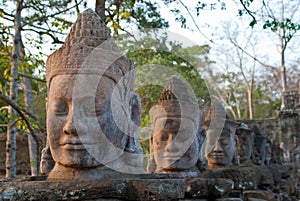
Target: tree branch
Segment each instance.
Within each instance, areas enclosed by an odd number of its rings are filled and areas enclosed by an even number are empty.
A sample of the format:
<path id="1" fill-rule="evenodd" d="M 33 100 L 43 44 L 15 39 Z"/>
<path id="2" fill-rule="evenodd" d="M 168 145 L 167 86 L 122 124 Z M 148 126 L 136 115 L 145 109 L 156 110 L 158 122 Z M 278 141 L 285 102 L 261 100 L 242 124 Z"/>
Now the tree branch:
<path id="1" fill-rule="evenodd" d="M 23 27 L 28 26 L 26 25 L 31 25 L 35 22 L 40 21 L 48 21 L 46 20 L 52 18 L 56 16 L 64 13 L 71 10 L 71 9 L 75 8 L 84 1 L 82 0 L 76 4 L 75 5 L 63 10 L 57 12 L 53 14 L 51 14 L 47 16 L 42 16 L 34 18 L 27 22 L 25 22 L 23 23 Z"/>
<path id="2" fill-rule="evenodd" d="M 0 99 L 1 99 L 7 103 L 9 105 L 15 109 L 20 116 L 25 122 L 32 136 L 36 142 L 37 144 L 38 142 L 38 137 L 35 132 L 33 127 L 31 125 L 30 121 L 26 115 L 27 115 L 36 121 L 37 124 L 41 133 L 45 132 L 45 129 L 43 129 L 36 117 L 29 112 L 20 108 L 20 107 L 9 98 L 2 94 L 2 92 L 0 92 Z"/>
<path id="3" fill-rule="evenodd" d="M 5 19 L 13 22 L 14 20 L 14 15 L 12 14 L 10 14 L 4 11 L 5 10 L 0 8 L 0 10 L 3 14 L 8 16 L 12 18 L 11 19 L 7 18 L 4 18 L 4 16 L 1 16 Z"/>
<path id="4" fill-rule="evenodd" d="M 185 8 L 191 18 L 193 22 L 200 34 L 212 43 L 215 43 L 205 35 L 200 29 L 193 16 L 191 13 L 189 8 L 180 0 L 179 0 L 180 4 Z"/>
<path id="5" fill-rule="evenodd" d="M 253 12 L 249 10 L 245 4 L 244 5 L 244 0 L 240 0 L 240 4 L 241 3 L 243 7 L 246 11 L 252 18 L 253 25 L 254 25 L 258 22 L 257 21 L 254 15 L 253 16 Z"/>
<path id="6" fill-rule="evenodd" d="M 234 41 L 231 39 L 230 38 L 230 42 L 243 52 L 248 56 L 263 66 L 270 69 L 278 71 L 279 70 L 275 67 L 270 65 L 268 65 L 262 62 L 258 59 L 249 53 L 240 46 Z"/>
<path id="7" fill-rule="evenodd" d="M 49 32 L 44 31 L 40 31 L 33 29 L 23 29 L 23 31 L 31 31 L 36 33 L 40 35 L 46 35 L 50 36 L 53 40 L 52 44 L 63 44 L 64 42 L 60 40 L 52 34 Z"/>
<path id="8" fill-rule="evenodd" d="M 24 77 L 30 78 L 31 79 L 36 80 L 40 82 L 46 83 L 46 81 L 41 79 L 30 76 L 22 73 L 20 73 L 18 74 Z"/>

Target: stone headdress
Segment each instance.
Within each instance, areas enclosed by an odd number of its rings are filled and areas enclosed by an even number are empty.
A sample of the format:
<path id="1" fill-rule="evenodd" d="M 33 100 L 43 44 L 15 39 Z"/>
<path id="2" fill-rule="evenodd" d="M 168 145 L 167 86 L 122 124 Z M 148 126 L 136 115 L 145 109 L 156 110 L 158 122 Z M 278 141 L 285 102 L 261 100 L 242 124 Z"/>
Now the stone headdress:
<path id="1" fill-rule="evenodd" d="M 112 38 L 105 24 L 97 14 L 93 10 L 89 9 L 81 13 L 81 14 L 71 28 L 70 32 L 61 48 L 49 56 L 46 63 L 46 77 L 48 90 L 50 89 L 52 80 L 55 76 L 71 74 L 96 75 L 102 76 L 110 79 L 115 82 L 120 96 L 116 103 L 120 107 L 114 111 L 116 113 L 114 117 L 116 122 L 126 121 L 124 131 L 128 131 L 128 141 L 125 148 L 127 152 L 140 153 L 140 149 L 139 144 L 136 143 L 137 139 L 137 134 L 129 121 L 131 109 L 130 106 L 137 105 L 140 103 L 138 96 L 134 93 L 135 69 L 133 62 L 120 54 L 120 51 Z M 43 151 L 41 162 L 41 172 L 47 174 L 53 167 L 53 159 L 49 148 L 49 144 L 47 140 L 47 144 Z M 131 118 L 139 118 L 140 112 L 139 106 L 138 109 L 137 114 L 133 114 Z M 132 161 L 126 158 L 125 162 L 134 163 L 140 159 Z"/>
<path id="2" fill-rule="evenodd" d="M 237 123 L 229 119 L 228 115 L 226 113 L 225 109 L 219 101 L 215 100 L 213 100 L 213 101 L 205 105 L 204 113 L 203 124 L 206 130 L 213 129 L 222 129 L 224 128 L 230 130 L 230 132 L 234 134 L 236 130 L 237 124 Z"/>
<path id="3" fill-rule="evenodd" d="M 57 75 L 68 74 L 96 74 L 107 77 L 118 83 L 122 77 L 129 73 L 133 76 L 127 75 L 130 79 L 124 79 L 127 83 L 124 84 L 133 88 L 135 73 L 133 62 L 121 55 L 105 24 L 97 14 L 93 10 L 89 9 L 82 13 L 72 27 L 69 34 L 66 39 L 65 42 L 61 48 L 50 55 L 46 63 L 46 72 L 47 86 L 49 89 L 52 78 Z"/>
<path id="4" fill-rule="evenodd" d="M 167 83 L 162 92 L 157 105 L 153 106 L 150 111 L 150 118 L 153 125 L 157 119 L 163 117 L 168 117 L 187 118 L 192 120 L 197 126 L 199 120 L 200 114 L 199 107 L 193 94 L 190 88 L 188 88 L 186 84 L 180 79 L 176 76 L 172 76 L 170 80 Z"/>

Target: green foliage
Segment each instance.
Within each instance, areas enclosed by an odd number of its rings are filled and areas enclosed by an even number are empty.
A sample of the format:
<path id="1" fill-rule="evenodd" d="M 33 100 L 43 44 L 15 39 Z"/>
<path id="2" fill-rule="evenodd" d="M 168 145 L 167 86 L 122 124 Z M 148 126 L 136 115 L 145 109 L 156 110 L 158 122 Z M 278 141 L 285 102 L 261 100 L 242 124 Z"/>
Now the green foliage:
<path id="1" fill-rule="evenodd" d="M 255 86 L 254 90 L 253 91 L 254 109 L 255 118 L 260 119 L 264 118 L 268 118 L 276 116 L 276 111 L 279 107 L 280 109 L 281 99 L 275 99 L 267 95 L 267 93 L 259 86 Z"/>
<path id="2" fill-rule="evenodd" d="M 211 81 L 214 82 L 215 86 L 214 90 L 219 91 L 221 96 L 223 97 L 226 102 L 227 107 L 230 106 L 232 107 L 237 117 L 243 119 L 249 119 L 249 110 L 247 88 L 244 82 L 246 81 L 241 77 L 241 73 L 229 72 L 221 72 L 216 74 L 211 77 Z M 269 95 L 268 89 L 264 88 L 258 79 L 256 84 L 254 84 L 252 93 L 254 114 L 254 119 L 268 118 L 276 116 L 276 109 L 281 107 L 279 106 L 281 101 L 280 97 L 275 97 Z M 237 116 L 239 108 L 240 113 L 240 117 Z M 230 112 L 228 110 L 228 114 L 233 118 Z"/>
<path id="3" fill-rule="evenodd" d="M 187 3 L 181 0 L 163 0 L 164 4 L 168 6 L 169 7 L 169 11 L 175 16 L 175 21 L 181 23 L 181 27 L 184 28 L 188 28 L 188 19 L 194 18 L 196 16 L 201 16 L 201 11 L 206 10 L 215 10 L 219 9 L 222 10 L 226 10 L 226 5 L 225 1 L 217 0 L 212 0 L 196 1 L 192 2 L 195 4 L 189 3 Z M 192 5 L 189 8 L 188 5 Z"/>
<path id="4" fill-rule="evenodd" d="M 137 68 L 136 77 L 137 77 L 135 86 L 137 87 L 136 92 L 140 96 L 142 104 L 142 114 L 141 127 L 144 128 L 149 127 L 151 123 L 149 116 L 149 112 L 152 106 L 156 104 L 167 81 L 171 76 L 175 74 L 179 76 L 191 86 L 199 103 L 202 104 L 209 100 L 209 94 L 204 81 L 197 70 L 198 66 L 205 65 L 209 65 L 208 53 L 209 51 L 209 46 L 205 45 L 201 46 L 195 46 L 183 48 L 181 43 L 173 41 L 168 41 L 168 37 L 167 34 L 159 34 L 155 31 L 152 35 L 148 32 L 142 37 L 135 40 L 131 40 L 130 37 L 125 36 L 121 36 L 121 40 L 118 44 L 125 53 L 127 57 L 133 60 Z M 145 153 L 149 153 L 149 147 L 148 140 L 141 140 L 141 144 Z M 149 129 L 142 129 L 140 132 L 140 137 L 145 139 L 149 134 Z"/>
<path id="5" fill-rule="evenodd" d="M 0 124 L 4 124 L 4 125 L 9 123 L 8 121 L 7 114 L 7 110 L 0 110 Z M 6 129 L 8 129 L 4 126 L 1 126 L 0 129 L 0 134 L 5 133 L 6 133 Z M 4 103 L 0 102 L 1 105 Z"/>
<path id="6" fill-rule="evenodd" d="M 280 21 L 276 19 L 271 19 L 266 20 L 265 24 L 263 25 L 263 29 L 271 29 L 271 31 L 276 32 L 283 29 L 286 30 L 286 36 L 287 42 L 290 41 L 294 34 L 299 30 L 300 30 L 300 24 L 296 24 L 296 23 L 291 21 L 291 19 L 287 18 L 283 20 L 285 21 Z"/>
<path id="7" fill-rule="evenodd" d="M 61 43 L 61 38 L 65 37 L 66 33 L 63 33 L 69 29 L 72 23 L 70 17 L 65 17 L 74 14 L 71 7 L 75 10 L 74 4 L 71 3 L 74 1 L 60 0 L 45 1 L 39 0 L 30 0 L 28 1 L 24 1 L 21 14 L 22 19 L 21 27 L 22 35 L 21 54 L 20 52 L 18 84 L 19 91 L 17 104 L 22 109 L 35 111 L 38 121 L 42 123 L 42 126 L 45 126 L 45 108 L 46 86 L 45 81 L 44 58 L 46 57 L 45 52 L 42 47 L 45 43 L 53 42 L 54 43 Z M 10 92 L 9 83 L 11 78 L 10 75 L 11 62 L 12 60 L 11 55 L 14 43 L 12 39 L 15 31 L 14 28 L 14 23 L 15 7 L 16 1 L 1 1 L 0 4 L 0 60 L 0 86 L 1 92 L 8 97 Z M 23 74 L 29 77 L 31 81 L 33 100 L 34 98 L 34 108 L 26 108 L 24 100 L 24 96 L 22 82 L 25 78 Z M 9 124 L 15 121 L 20 116 L 16 115 L 8 115 L 6 110 L 0 110 L 0 124 Z M 24 120 L 20 120 L 15 124 L 19 130 L 29 132 L 26 124 Z M 37 122 L 29 117 L 31 125 L 34 129 L 38 128 Z M 0 108 L 8 105 L 5 101 L 0 100 Z M 0 134 L 6 131 L 5 127 L 0 127 Z"/>
<path id="8" fill-rule="evenodd" d="M 30 166 L 34 166 L 35 164 L 35 160 L 30 160 Z"/>
<path id="9" fill-rule="evenodd" d="M 159 8 L 157 3 L 149 0 L 138 0 L 110 1 L 106 0 L 105 3 L 107 17 L 106 19 L 108 27 L 111 27 L 115 35 L 119 35 L 119 31 L 127 28 L 124 27 L 124 23 L 134 25 L 139 29 L 152 28 L 165 28 L 169 26 L 167 21 L 161 17 L 160 13 L 158 9 Z"/>

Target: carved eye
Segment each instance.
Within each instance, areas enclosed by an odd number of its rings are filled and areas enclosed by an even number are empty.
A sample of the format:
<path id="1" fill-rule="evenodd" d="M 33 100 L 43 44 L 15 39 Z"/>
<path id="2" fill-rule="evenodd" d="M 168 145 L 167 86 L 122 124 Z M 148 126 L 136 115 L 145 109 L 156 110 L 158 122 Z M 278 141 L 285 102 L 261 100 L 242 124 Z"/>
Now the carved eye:
<path id="1" fill-rule="evenodd" d="M 169 137 L 167 133 L 166 132 L 162 132 L 161 135 L 161 141 L 168 141 L 168 137 Z"/>
<path id="2" fill-rule="evenodd" d="M 63 101 L 58 101 L 60 102 L 55 103 L 53 107 L 53 113 L 57 116 L 67 116 L 69 111 L 68 105 L 67 103 Z"/>
<path id="3" fill-rule="evenodd" d="M 230 139 L 224 138 L 222 139 L 220 139 L 221 144 L 225 146 L 230 145 L 231 142 Z"/>
<path id="4" fill-rule="evenodd" d="M 83 108 L 84 114 L 87 116 L 95 116 L 96 110 L 95 112 L 95 107 L 91 104 L 88 103 L 84 105 Z"/>

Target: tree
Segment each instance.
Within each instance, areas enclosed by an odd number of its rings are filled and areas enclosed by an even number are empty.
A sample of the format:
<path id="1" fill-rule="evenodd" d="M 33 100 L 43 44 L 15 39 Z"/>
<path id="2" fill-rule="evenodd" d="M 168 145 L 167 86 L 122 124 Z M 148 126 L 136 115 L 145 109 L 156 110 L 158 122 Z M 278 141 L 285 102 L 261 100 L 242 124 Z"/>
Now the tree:
<path id="1" fill-rule="evenodd" d="M 97 14 L 101 17 L 103 21 L 107 23 L 108 27 L 112 28 L 114 34 L 119 36 L 119 32 L 122 31 L 129 34 L 133 31 L 127 29 L 135 25 L 135 28 L 141 29 L 150 28 L 168 28 L 168 23 L 162 18 L 160 13 L 158 9 L 158 3 L 148 0 L 121 0 L 117 1 L 113 0 L 96 0 L 95 5 L 95 10 Z"/>
<path id="2" fill-rule="evenodd" d="M 300 7 L 300 2 L 295 0 L 284 1 L 282 0 L 273 1 L 267 0 L 263 0 L 261 3 L 261 8 L 256 11 L 252 11 L 253 7 L 251 7 L 253 1 L 241 1 L 243 7 L 248 14 L 252 16 L 253 25 L 259 22 L 259 21 L 263 21 L 263 29 L 269 30 L 275 34 L 278 38 L 278 44 L 280 56 L 280 65 L 277 65 L 280 73 L 281 86 L 282 92 L 282 101 L 281 108 L 284 108 L 285 98 L 284 94 L 288 89 L 288 81 L 286 72 L 287 67 L 286 60 L 286 52 L 288 45 L 291 45 L 291 39 L 295 38 L 296 34 L 300 29 L 299 11 Z"/>
<path id="3" fill-rule="evenodd" d="M 217 66 L 224 65 L 226 69 L 225 73 L 229 73 L 228 70 L 236 76 L 241 78 L 229 79 L 228 81 L 230 84 L 236 86 L 238 84 L 235 82 L 243 83 L 244 87 L 242 88 L 246 89 L 247 99 L 248 107 L 248 112 L 246 112 L 250 115 L 246 118 L 254 119 L 253 91 L 254 84 L 255 78 L 255 69 L 257 62 L 246 54 L 245 53 L 246 50 L 250 52 L 251 50 L 252 56 L 256 54 L 257 49 L 256 47 L 258 42 L 257 36 L 254 35 L 254 30 L 250 29 L 242 30 L 238 24 L 233 24 L 232 22 L 224 25 L 222 33 L 224 33 L 223 41 L 228 41 L 222 43 L 225 45 L 218 44 L 216 48 L 217 49 L 221 50 L 219 59 L 216 63 Z M 241 118 L 240 105 L 241 102 L 235 101 L 236 107 L 237 115 L 233 113 L 232 106 L 227 105 L 235 118 Z M 234 86 L 233 92 L 237 90 Z M 237 94 L 232 94 L 236 98 Z M 223 56 L 226 59 L 222 59 Z"/>
<path id="4" fill-rule="evenodd" d="M 150 126 L 150 121 L 149 112 L 152 106 L 156 104 L 166 83 L 173 74 L 180 76 L 182 80 L 188 83 L 191 87 L 200 106 L 209 100 L 209 94 L 205 83 L 198 71 L 196 67 L 200 66 L 209 65 L 210 62 L 207 56 L 210 48 L 206 45 L 200 46 L 182 47 L 182 44 L 178 42 L 170 40 L 167 33 L 160 33 L 154 30 L 149 30 L 139 37 L 131 38 L 126 35 L 121 35 L 118 44 L 121 49 L 126 55 L 126 56 L 134 61 L 137 70 L 136 77 L 137 77 L 135 86 L 137 94 L 141 97 L 142 107 L 142 116 L 141 127 L 144 128 L 140 133 L 141 143 L 145 153 L 149 153 L 149 148 L 148 139 L 149 131 L 146 127 Z"/>
<path id="5" fill-rule="evenodd" d="M 18 90 L 17 79 L 18 75 L 19 61 L 21 45 L 21 13 L 23 5 L 23 0 L 21 0 L 17 2 L 16 8 L 16 12 L 14 18 L 15 19 L 14 28 L 15 33 L 14 36 L 14 43 L 12 53 L 12 65 L 11 70 L 10 91 L 10 99 L 15 103 L 17 102 L 18 98 Z M 16 128 L 17 127 L 13 126 L 12 127 L 8 127 L 7 133 L 6 154 L 6 177 L 10 178 L 14 178 L 16 174 Z M 9 114 L 13 116 L 15 116 L 16 115 L 16 111 L 10 106 L 9 107 Z"/>
<path id="6" fill-rule="evenodd" d="M 264 29 L 272 32 L 277 35 L 280 55 L 279 56 L 279 64 L 274 64 L 266 63 L 259 58 L 253 57 L 255 59 L 262 65 L 270 70 L 276 69 L 280 75 L 282 104 L 281 108 L 284 108 L 284 94 L 288 87 L 288 82 L 286 73 L 287 63 L 286 57 L 287 53 L 287 47 L 291 45 L 291 41 L 296 35 L 300 29 L 299 12 L 299 8 L 300 2 L 296 0 L 287 0 L 289 1 L 281 0 L 274 1 L 268 0 L 242 0 L 236 2 L 237 11 L 240 16 L 246 16 L 249 21 L 250 21 L 249 26 L 253 28 L 260 26 L 259 30 Z M 226 10 L 229 3 L 225 1 L 216 0 L 214 1 L 200 1 L 193 3 L 182 0 L 164 0 L 164 3 L 170 8 L 170 12 L 174 13 L 176 20 L 180 22 L 183 28 L 187 28 L 191 21 L 196 28 L 197 32 L 213 43 L 213 40 L 208 38 L 200 29 L 196 19 L 197 17 L 201 17 L 201 13 L 205 10 Z"/>

